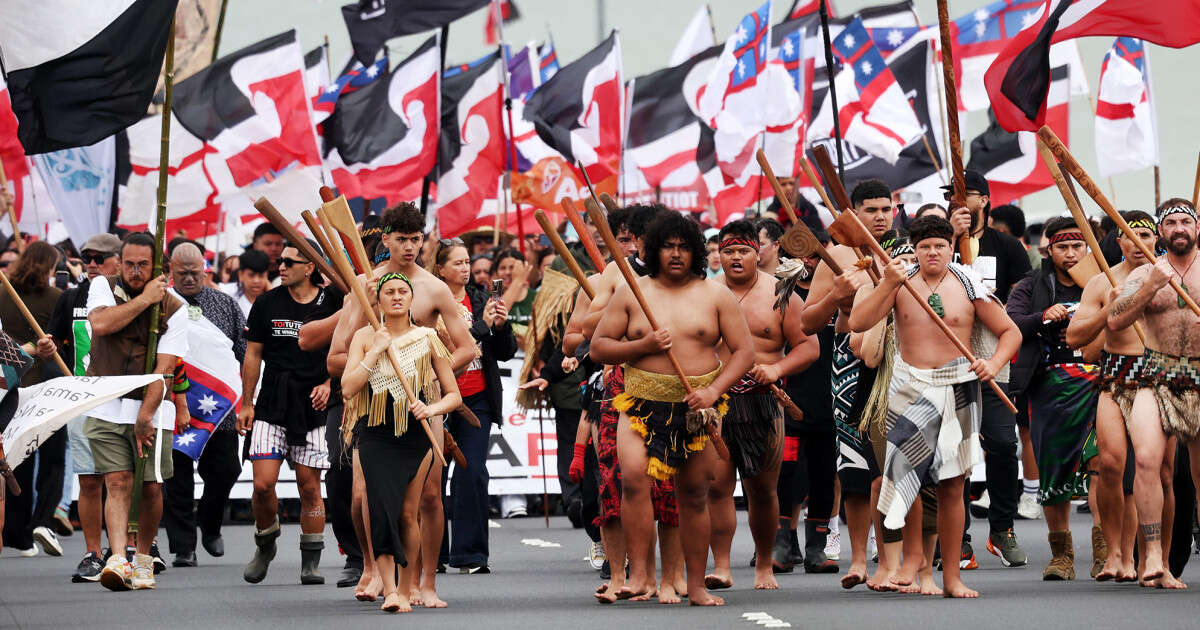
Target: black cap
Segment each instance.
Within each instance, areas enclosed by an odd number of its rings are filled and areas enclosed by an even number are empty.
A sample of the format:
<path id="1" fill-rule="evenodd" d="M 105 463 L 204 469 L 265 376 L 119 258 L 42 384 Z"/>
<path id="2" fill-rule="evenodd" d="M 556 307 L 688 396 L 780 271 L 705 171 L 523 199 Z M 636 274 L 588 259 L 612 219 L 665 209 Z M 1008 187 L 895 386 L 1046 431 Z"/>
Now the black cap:
<path id="1" fill-rule="evenodd" d="M 973 170 L 965 170 L 964 177 L 965 188 L 968 190 L 974 190 L 984 195 L 990 195 L 988 182 L 984 176 L 978 172 Z M 953 185 L 946 185 L 941 187 L 942 190 L 949 191 L 953 190 Z"/>

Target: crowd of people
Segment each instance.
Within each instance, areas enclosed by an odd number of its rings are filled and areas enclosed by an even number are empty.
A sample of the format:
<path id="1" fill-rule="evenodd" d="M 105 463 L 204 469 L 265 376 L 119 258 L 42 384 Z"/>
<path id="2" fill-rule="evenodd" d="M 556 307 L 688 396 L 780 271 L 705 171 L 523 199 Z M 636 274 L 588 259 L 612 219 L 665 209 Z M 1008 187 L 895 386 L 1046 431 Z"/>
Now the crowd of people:
<path id="1" fill-rule="evenodd" d="M 27 492 L 4 502 L 4 543 L 24 555 L 64 553 L 58 537 L 82 529 L 86 552 L 71 579 L 119 590 L 152 588 L 165 563 L 155 535 L 163 523 L 174 567 L 197 566 L 197 542 L 214 558 L 226 553 L 222 529 L 231 490 L 248 459 L 252 470 L 253 553 L 242 574 L 249 584 L 266 579 L 283 533 L 276 487 L 284 460 L 296 472 L 301 584 L 320 584 L 327 519 L 346 562 L 336 582 L 390 612 L 442 607 L 435 580 L 448 566 L 466 573 L 489 573 L 489 438 L 508 400 L 552 411 L 557 436 L 559 507 L 588 538 L 589 559 L 603 581 L 593 595 L 601 604 L 633 599 L 720 606 L 716 592 L 734 586 L 735 488 L 740 478 L 753 545 L 754 589 L 778 589 L 777 572 L 841 573 L 840 587 L 975 598 L 963 574 L 978 567 L 970 531 L 971 516 L 987 519 L 986 549 L 1008 568 L 1033 563 L 1016 539 L 1014 518 L 1045 518 L 1049 548 L 1043 580 L 1076 579 L 1071 502 L 1085 499 L 1091 513 L 1092 578 L 1175 590 L 1190 551 L 1200 459 L 1200 320 L 1183 296 L 1199 282 L 1196 209 L 1185 199 L 1122 214 L 1133 235 L 1105 223 L 1083 226 L 1060 216 L 1030 227 L 1017 206 L 991 207 L 987 180 L 968 170 L 965 203 L 898 208 L 892 191 L 878 179 L 859 182 L 850 191 L 851 212 L 875 243 L 858 243 L 825 222 L 787 179 L 784 194 L 760 215 L 710 229 L 659 204 L 619 207 L 557 251 L 543 235 L 515 243 L 500 233 L 439 240 L 414 204 L 403 203 L 365 221 L 360 234 L 375 270 L 356 279 L 370 307 L 338 290 L 304 251 L 264 222 L 242 255 L 217 258 L 183 236 L 167 243 L 167 273 L 153 278 L 154 239 L 146 233 L 96 234 L 77 249 L 33 240 L 0 266 L 46 335 L 40 339 L 9 295 L 0 294 L 2 328 L 37 361 L 23 385 L 60 376 L 51 356 L 56 350 L 75 376 L 140 374 L 146 366 L 152 306 L 162 310 L 153 370 L 164 379 L 73 419 L 13 472 Z M 217 423 L 198 461 L 169 446 L 192 421 L 186 402 L 188 329 L 203 319 L 225 335 L 241 368 L 242 404 Z M 518 390 L 504 390 L 500 365 L 521 359 Z M 824 251 L 804 250 L 792 236 L 806 229 Z M 524 497 L 499 497 L 503 514 L 518 513 Z M 1091 261 L 1095 254 L 1112 264 L 1111 279 Z M 800 223 L 792 224 L 782 206 L 799 206 Z M 986 481 L 977 489 L 969 478 L 980 465 Z M 127 534 L 134 503 L 140 536 Z M 135 462 L 146 456 L 146 473 L 135 481 Z M 589 255 L 584 241 L 592 241 L 605 260 Z M 1160 250 L 1153 263 L 1138 245 Z"/>

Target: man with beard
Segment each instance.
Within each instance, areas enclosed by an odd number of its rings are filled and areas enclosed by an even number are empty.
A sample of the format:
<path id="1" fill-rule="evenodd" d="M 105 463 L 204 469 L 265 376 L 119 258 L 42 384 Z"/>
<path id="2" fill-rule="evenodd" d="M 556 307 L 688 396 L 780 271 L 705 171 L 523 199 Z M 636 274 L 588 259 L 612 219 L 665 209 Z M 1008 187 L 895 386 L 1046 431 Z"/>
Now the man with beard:
<path id="1" fill-rule="evenodd" d="M 1174 278 L 1188 294 L 1200 294 L 1200 268 L 1194 265 L 1200 254 L 1196 249 L 1197 219 L 1195 207 L 1187 199 L 1171 198 L 1162 203 L 1156 211 L 1159 237 L 1166 243 L 1167 252 L 1152 265 L 1143 265 L 1130 273 L 1110 308 L 1108 326 L 1110 331 L 1123 330 L 1142 317 L 1145 325 L 1146 340 L 1140 385 L 1133 402 L 1129 430 L 1136 458 L 1134 492 L 1140 528 L 1146 547 L 1141 583 L 1165 587 L 1164 548 L 1169 546 L 1170 533 L 1163 526 L 1164 489 L 1161 478 L 1163 464 L 1173 451 L 1170 441 L 1173 437 L 1187 442 L 1193 480 L 1200 476 L 1200 444 L 1196 439 L 1200 429 L 1200 418 L 1196 413 L 1200 401 L 1200 320 L 1168 284 Z"/>
<path id="2" fill-rule="evenodd" d="M 173 475 L 171 448 L 175 416 L 174 406 L 164 398 L 165 381 L 158 381 L 93 409 L 83 426 L 92 450 L 96 473 L 103 475 L 107 494 L 105 518 L 112 553 L 100 575 L 100 584 L 113 591 L 154 588 L 153 558 L 149 554 L 162 512 L 161 484 Z M 166 277 L 152 278 L 154 238 L 146 233 L 132 233 L 124 239 L 120 251 L 120 275 L 92 280 L 89 289 L 87 307 L 92 332 L 88 376 L 114 376 L 141 373 L 145 370 L 152 305 L 161 304 L 161 321 L 167 325 L 160 331 L 153 373 L 168 376 L 173 374 L 178 359 L 187 353 L 188 316 L 182 302 L 166 292 Z M 139 521 L 141 534 L 136 539 L 136 552 L 125 545 L 132 492 L 142 492 Z M 133 473 L 137 457 L 148 456 L 143 480 L 135 480 Z M 135 487 L 135 481 L 142 481 L 141 488 Z"/>
<path id="3" fill-rule="evenodd" d="M 1066 330 L 1073 312 L 1082 298 L 1083 290 L 1068 273 L 1087 253 L 1084 237 L 1071 218 L 1055 217 L 1046 222 L 1044 232 L 1048 248 L 1040 269 L 1019 282 L 1012 291 L 1006 309 L 1022 333 L 1022 348 L 1012 372 L 1011 388 L 1014 393 L 1027 393 L 1030 404 L 1030 431 L 1039 473 L 1038 500 L 1044 510 L 1052 558 L 1043 573 L 1043 580 L 1071 580 L 1075 578 L 1073 541 L 1070 529 L 1070 500 L 1087 494 L 1087 463 L 1095 454 L 1094 427 L 1097 398 L 1096 382 L 1100 367 L 1084 358 L 1083 352 L 1072 348 L 1066 343 Z"/>
<path id="4" fill-rule="evenodd" d="M 776 488 L 783 449 L 783 409 L 770 388 L 782 386 L 782 378 L 804 370 L 819 357 L 819 341 L 803 332 L 800 321 L 801 299 L 794 295 L 789 296 L 790 310 L 777 310 L 773 276 L 758 268 L 759 239 L 755 224 L 745 219 L 728 223 L 719 234 L 723 274 L 720 278 L 733 293 L 749 326 L 755 352 L 754 366 L 729 389 L 729 409 L 721 423 L 722 435 L 730 449 L 731 461 L 717 460 L 715 468 L 716 478 L 709 491 L 710 519 L 712 523 L 711 543 L 714 559 L 714 572 L 705 578 L 707 588 L 731 588 L 730 547 L 737 526 L 733 494 L 736 475 L 740 476 L 747 501 L 750 528 L 755 545 L 755 589 L 777 589 L 778 584 L 773 574 L 772 555 L 779 511 Z M 722 344 L 719 354 L 724 362 L 731 359 L 728 348 Z"/>
<path id="5" fill-rule="evenodd" d="M 858 288 L 871 282 L 866 271 L 857 266 L 858 256 L 849 246 L 837 245 L 828 250 L 844 271 L 837 277 L 826 264 L 817 266 L 802 316 L 805 334 L 818 334 L 836 315 L 831 377 L 833 415 L 838 442 L 838 471 L 852 551 L 851 564 L 840 583 L 847 589 L 867 582 L 867 542 L 873 511 L 872 483 L 879 477 L 879 470 L 869 443 L 858 428 L 862 412 L 875 378 L 875 370 L 865 367 L 850 349 L 850 331 L 847 322 Z M 855 186 L 851 193 L 852 210 L 877 240 L 890 229 L 893 220 L 891 191 L 881 180 L 866 180 Z"/>
<path id="6" fill-rule="evenodd" d="M 281 535 L 275 490 L 281 464 L 285 458 L 294 469 L 301 505 L 300 534 L 301 584 L 324 584 L 324 577 L 317 571 L 324 542 L 325 511 L 320 489 L 320 473 L 329 467 L 324 411 L 331 395 L 330 378 L 325 366 L 323 349 L 304 352 L 298 344 L 300 326 L 306 321 L 323 317 L 340 304 L 343 296 L 336 289 L 320 287 L 321 273 L 289 242 L 279 258 L 280 285 L 255 301 L 247 321 L 245 336 L 247 343 L 242 372 L 244 398 L 237 419 L 237 430 L 248 437 L 248 457 L 253 463 L 254 486 L 252 500 L 256 529 L 254 535 L 256 551 L 242 574 L 246 582 L 261 583 L 276 553 L 276 539 Z M 252 395 L 262 373 L 262 384 L 256 401 Z"/>
<path id="7" fill-rule="evenodd" d="M 1107 547 L 1107 556 L 1093 558 L 1094 570 L 1098 561 L 1101 566 L 1092 576 L 1098 581 L 1115 580 L 1119 582 L 1135 581 L 1137 576 L 1133 552 L 1137 517 L 1133 494 L 1134 458 L 1129 450 L 1127 426 L 1140 379 L 1144 346 L 1133 326 L 1117 331 L 1106 330 L 1113 295 L 1112 286 L 1105 274 L 1097 274 L 1085 286 L 1079 307 L 1067 328 L 1067 343 L 1074 348 L 1081 348 L 1102 338 L 1104 346 L 1100 361 L 1101 366 L 1095 426 L 1098 449 L 1097 477 L 1090 489 L 1096 498 L 1103 538 Z M 1110 269 L 1118 287 L 1134 270 L 1148 263 L 1147 259 L 1130 237 L 1121 232 L 1117 241 L 1124 260 Z M 1153 217 L 1143 211 L 1129 211 L 1121 213 L 1145 247 L 1153 249 L 1158 239 Z M 1170 522 L 1173 509 L 1173 493 L 1164 494 L 1164 520 Z M 1172 482 L 1172 467 L 1164 466 L 1164 485 Z M 1093 548 L 1097 534 L 1093 531 Z"/>
<path id="8" fill-rule="evenodd" d="M 648 274 L 638 284 L 663 328 L 653 331 L 629 287 L 620 287 L 614 294 L 593 337 L 591 351 L 594 360 L 610 365 L 625 364 L 625 391 L 612 402 L 620 414 L 617 438 L 622 475 L 622 523 L 632 567 L 627 588 L 634 593 L 647 593 L 654 583 L 644 560 L 652 550 L 653 522 L 649 480 L 675 478 L 689 603 L 693 605 L 721 606 L 725 601 L 707 592 L 704 579 L 710 536 L 708 508 L 709 475 L 716 457 L 704 428 L 715 405 L 718 416 L 725 404 L 725 391 L 752 366 L 755 348 L 735 297 L 727 288 L 704 280 L 704 240 L 697 225 L 677 212 L 663 212 L 646 228 L 645 259 Z M 665 353 L 674 348 L 686 369 L 693 392 L 687 394 Z M 722 342 L 729 351 L 729 360 L 723 363 L 716 352 Z"/>
<path id="9" fill-rule="evenodd" d="M 1016 426 L 1017 419 L 989 388 L 984 388 L 980 442 L 985 454 L 989 531 L 988 550 L 999 557 L 1004 566 L 1023 566 L 1028 560 L 1011 531 L 1022 489 L 1018 476 L 1018 440 Z M 984 283 L 1002 303 L 1006 303 L 1013 286 L 1031 271 L 1028 254 L 1017 239 L 990 227 L 990 189 L 987 180 L 976 171 L 968 170 L 963 173 L 966 192 L 965 207 L 951 208 L 950 221 L 955 228 L 954 241 L 956 251 L 964 234 L 970 234 L 970 247 L 974 255 L 971 267 L 982 276 Z M 967 532 L 959 562 L 963 569 L 973 569 L 978 567 Z M 1003 389 L 1007 387 L 1010 371 L 1006 368 L 996 379 Z M 952 200 L 951 186 L 944 186 L 946 202 Z M 969 509 L 967 515 L 967 530 L 971 529 Z M 942 548 L 947 558 L 954 555 Z M 990 353 L 994 348 L 983 348 Z"/>
<path id="10" fill-rule="evenodd" d="M 1022 339 L 1015 326 L 975 272 L 951 261 L 953 229 L 948 221 L 934 215 L 916 220 L 909 226 L 918 264 L 909 269 L 898 257 L 887 266 L 879 286 L 856 302 L 848 321 L 851 331 L 865 332 L 893 313 L 898 351 L 888 391 L 887 440 L 879 507 L 887 529 L 904 529 L 906 547 L 920 548 L 922 512 L 918 494 L 922 486 L 936 485 L 938 502 L 937 531 L 943 550 L 957 549 L 964 531 L 965 506 L 961 499 L 964 481 L 979 458 L 977 443 L 980 418 L 980 383 L 992 379 L 1014 355 Z M 930 332 L 929 314 L 916 300 L 925 301 L 963 344 L 969 343 L 979 325 L 985 327 L 998 338 L 997 351 L 991 357 L 980 356 L 969 363 L 946 336 Z M 944 596 L 956 598 L 974 598 L 979 594 L 963 585 L 959 567 L 948 561 L 944 565 Z M 918 295 L 899 289 L 908 277 Z"/>

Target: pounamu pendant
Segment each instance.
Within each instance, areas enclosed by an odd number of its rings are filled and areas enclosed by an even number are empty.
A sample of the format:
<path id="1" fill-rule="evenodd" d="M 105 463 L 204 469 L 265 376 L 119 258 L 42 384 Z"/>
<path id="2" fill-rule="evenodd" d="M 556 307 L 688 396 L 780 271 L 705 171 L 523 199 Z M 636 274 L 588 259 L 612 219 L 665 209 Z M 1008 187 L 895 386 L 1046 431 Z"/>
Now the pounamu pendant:
<path id="1" fill-rule="evenodd" d="M 932 309 L 939 317 L 944 318 L 945 314 L 944 306 L 940 294 L 935 292 L 930 294 L 927 301 Z"/>
<path id="2" fill-rule="evenodd" d="M 1177 304 L 1179 309 L 1187 308 L 1187 304 L 1181 295 L 1177 295 Z M 1187 286 L 1180 281 L 1180 286 L 1184 293 L 1191 294 Z"/>

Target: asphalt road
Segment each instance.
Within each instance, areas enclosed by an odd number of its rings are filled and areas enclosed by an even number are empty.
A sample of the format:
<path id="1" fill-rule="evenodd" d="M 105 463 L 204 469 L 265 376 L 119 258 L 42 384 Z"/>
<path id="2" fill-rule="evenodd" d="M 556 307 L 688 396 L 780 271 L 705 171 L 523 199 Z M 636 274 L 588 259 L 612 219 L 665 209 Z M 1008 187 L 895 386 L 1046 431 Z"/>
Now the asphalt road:
<path id="1" fill-rule="evenodd" d="M 1079 581 L 1042 583 L 1040 573 L 1049 556 L 1044 521 L 1018 521 L 1017 535 L 1032 560 L 1026 568 L 1004 568 L 976 542 L 980 570 L 965 572 L 963 578 L 983 595 L 978 601 L 955 601 L 838 588 L 836 576 L 779 575 L 781 590 L 772 592 L 750 589 L 753 573 L 747 564 L 752 549 L 743 511 L 734 545 L 735 587 L 723 593 L 728 605 L 714 609 L 627 602 L 605 607 L 594 603 L 590 593 L 600 581 L 584 560 L 587 537 L 562 518 L 553 519 L 548 530 L 541 518 L 505 520 L 491 530 L 491 575 L 439 575 L 439 592 L 451 605 L 443 610 L 417 609 L 409 615 L 385 616 L 376 605 L 353 601 L 352 590 L 332 586 L 342 562 L 335 550 L 327 550 L 321 566 L 330 583 L 324 586 L 301 586 L 298 582 L 298 525 L 285 525 L 278 555 L 265 582 L 255 585 L 244 584 L 240 574 L 252 548 L 250 526 L 225 528 L 227 555 L 213 559 L 201 551 L 197 569 L 170 569 L 159 576 L 155 591 L 112 593 L 95 584 L 71 584 L 68 578 L 82 553 L 82 535 L 64 538 L 65 557 L 21 558 L 7 548 L 0 557 L 0 628 L 203 628 L 207 630 L 259 627 L 339 630 L 393 623 L 417 623 L 449 628 L 544 628 L 667 629 L 787 627 L 745 619 L 748 613 L 811 629 L 936 628 L 1092 628 L 1134 624 L 1138 627 L 1176 628 L 1194 627 L 1200 592 L 1155 592 L 1134 585 L 1098 584 L 1086 578 L 1091 559 L 1089 518 L 1077 514 L 1073 519 Z M 983 541 L 985 525 L 974 526 L 975 540 Z"/>

